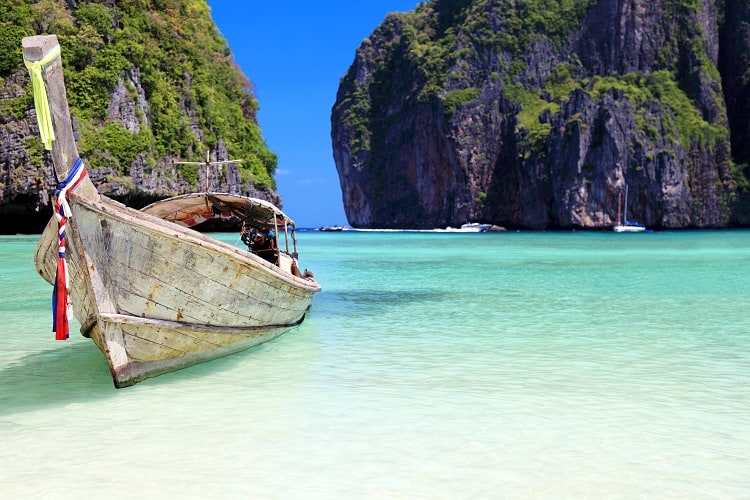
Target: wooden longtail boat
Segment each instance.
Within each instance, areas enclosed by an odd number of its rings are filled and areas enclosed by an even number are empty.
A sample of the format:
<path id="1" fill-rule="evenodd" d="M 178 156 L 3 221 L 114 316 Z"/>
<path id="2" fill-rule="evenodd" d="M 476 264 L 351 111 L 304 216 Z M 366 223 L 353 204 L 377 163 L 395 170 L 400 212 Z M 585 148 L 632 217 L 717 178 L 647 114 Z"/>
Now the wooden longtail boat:
<path id="1" fill-rule="evenodd" d="M 36 268 L 43 278 L 55 286 L 53 327 L 59 339 L 67 338 L 67 312 L 69 308 L 81 324 L 81 334 L 92 339 L 106 356 L 116 388 L 126 387 L 151 377 L 243 350 L 277 337 L 302 322 L 315 294 L 321 289 L 310 273 L 298 273 L 294 222 L 280 210 L 266 201 L 223 193 L 198 193 L 163 200 L 138 211 L 99 194 L 87 175 L 75 145 L 63 79 L 58 40 L 54 35 L 23 38 L 23 55 L 34 81 L 34 95 L 43 143 L 51 151 L 56 177 L 61 181 L 56 192 L 55 213 L 40 238 L 35 257 Z M 269 260 L 190 228 L 205 218 L 237 216 L 248 231 L 272 231 L 279 248 Z"/>

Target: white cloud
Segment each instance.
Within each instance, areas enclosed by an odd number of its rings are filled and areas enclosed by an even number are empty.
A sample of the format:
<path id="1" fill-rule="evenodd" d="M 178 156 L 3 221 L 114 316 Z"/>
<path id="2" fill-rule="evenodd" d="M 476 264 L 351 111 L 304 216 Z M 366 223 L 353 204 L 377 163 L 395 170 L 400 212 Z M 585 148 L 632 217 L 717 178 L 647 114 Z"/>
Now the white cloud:
<path id="1" fill-rule="evenodd" d="M 297 181 L 297 184 L 302 185 L 317 185 L 326 184 L 328 180 L 321 178 L 305 178 Z"/>

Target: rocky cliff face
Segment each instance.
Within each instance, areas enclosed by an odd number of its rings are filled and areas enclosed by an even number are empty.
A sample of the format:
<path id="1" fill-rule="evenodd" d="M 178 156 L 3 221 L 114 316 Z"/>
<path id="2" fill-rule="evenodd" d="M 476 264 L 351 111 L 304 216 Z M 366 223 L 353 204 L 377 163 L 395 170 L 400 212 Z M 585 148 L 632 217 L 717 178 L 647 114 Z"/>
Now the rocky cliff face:
<path id="1" fill-rule="evenodd" d="M 347 215 L 352 226 L 433 228 L 479 220 L 515 228 L 602 228 L 615 224 L 620 193 L 629 185 L 628 216 L 655 228 L 719 227 L 750 224 L 745 178 L 750 155 L 750 83 L 746 80 L 750 62 L 750 7 L 742 0 L 703 0 L 690 3 L 661 0 L 580 0 L 563 9 L 558 2 L 538 2 L 538 7 L 498 0 L 433 1 L 421 4 L 414 13 L 390 15 L 357 50 L 354 63 L 342 80 L 332 114 L 332 142 Z"/>
<path id="2" fill-rule="evenodd" d="M 257 104 L 247 90 L 249 83 L 232 63 L 228 50 L 211 20 L 206 2 L 176 2 L 173 9 L 151 13 L 106 1 L 86 3 L 69 2 L 46 6 L 23 2 L 0 12 L 0 29 L 12 28 L 19 36 L 10 40 L 0 37 L 16 54 L 0 63 L 0 234 L 40 232 L 52 214 L 50 198 L 56 184 L 51 163 L 41 146 L 28 73 L 21 60 L 21 37 L 46 32 L 59 33 L 68 93 L 79 152 L 99 192 L 137 208 L 164 197 L 203 189 L 207 184 L 210 189 L 262 198 L 281 206 L 281 200 L 270 177 L 275 168 L 275 156 L 263 144 L 255 115 Z M 212 160 L 243 159 L 243 164 L 182 169 L 173 162 L 180 160 L 203 161 L 209 148 Z M 182 30 L 192 25 L 202 38 L 194 41 Z M 176 73 L 180 64 L 192 70 L 203 79 L 184 69 L 178 78 L 166 72 Z M 130 30 L 137 15 L 140 32 L 135 37 Z M 206 87 L 210 79 L 223 81 L 224 87 Z M 158 60 L 170 61 L 174 67 L 153 65 Z M 130 59 L 119 58 L 119 52 L 136 54 Z M 97 102 L 90 96 L 98 92 L 104 97 Z M 122 65 L 120 70 L 108 72 L 114 63 Z M 139 42 L 149 50 L 139 53 Z M 172 57 L 171 51 L 177 51 L 180 57 Z"/>

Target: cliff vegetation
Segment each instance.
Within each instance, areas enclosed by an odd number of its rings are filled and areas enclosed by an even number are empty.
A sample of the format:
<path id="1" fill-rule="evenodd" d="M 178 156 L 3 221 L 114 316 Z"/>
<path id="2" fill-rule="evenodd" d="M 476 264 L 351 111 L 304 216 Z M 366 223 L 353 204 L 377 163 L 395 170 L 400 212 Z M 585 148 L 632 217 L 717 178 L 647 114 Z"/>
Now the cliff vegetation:
<path id="1" fill-rule="evenodd" d="M 80 152 L 99 191 L 134 206 L 141 206 L 158 198 L 194 190 L 208 182 L 216 189 L 262 197 L 280 204 L 273 177 L 278 159 L 266 146 L 256 119 L 258 105 L 250 83 L 234 63 L 230 49 L 212 21 L 206 0 L 93 0 L 89 1 L 9 0 L 0 5 L 0 212 L 12 217 L 1 217 L 0 232 L 36 230 L 50 216 L 48 187 L 55 184 L 37 132 L 29 79 L 21 55 L 21 38 L 37 34 L 56 34 L 61 45 L 66 87 Z M 242 163 L 210 170 L 172 163 L 177 160 L 204 161 L 209 150 L 213 160 L 242 159 Z"/>

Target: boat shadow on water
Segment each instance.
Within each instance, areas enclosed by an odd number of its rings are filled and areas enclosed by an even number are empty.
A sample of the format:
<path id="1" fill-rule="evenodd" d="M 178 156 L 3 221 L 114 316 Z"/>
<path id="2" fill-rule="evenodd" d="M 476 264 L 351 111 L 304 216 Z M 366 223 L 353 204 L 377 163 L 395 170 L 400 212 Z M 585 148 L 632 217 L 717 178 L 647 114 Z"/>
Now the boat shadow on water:
<path id="1" fill-rule="evenodd" d="M 0 378 L 3 382 L 0 386 L 0 416 L 36 409 L 42 407 L 62 405 L 99 399 L 113 397 L 107 362 L 96 349 L 92 349 L 90 343 L 82 341 L 73 345 L 68 345 L 64 349 L 56 348 L 29 354 L 0 370 Z"/>
<path id="2" fill-rule="evenodd" d="M 350 317 L 357 318 L 364 314 L 368 315 L 376 311 L 380 311 L 393 308 L 411 306 L 420 307 L 426 303 L 437 303 L 447 300 L 449 293 L 440 291 L 428 290 L 394 290 L 372 289 L 360 289 L 362 290 L 330 291 L 323 294 L 317 299 L 318 303 L 316 306 L 321 316 Z"/>
<path id="3" fill-rule="evenodd" d="M 280 338 L 235 354 L 190 367 L 149 380 L 144 384 L 125 393 L 112 390 L 111 379 L 107 362 L 96 348 L 92 347 L 89 341 L 82 339 L 74 344 L 29 354 L 0 369 L 0 427 L 4 416 L 41 409 L 104 401 L 138 390 L 153 390 L 176 384 L 190 383 L 192 379 L 199 382 L 205 377 L 217 377 L 236 368 L 238 364 L 248 362 L 254 351 L 273 349 Z"/>

